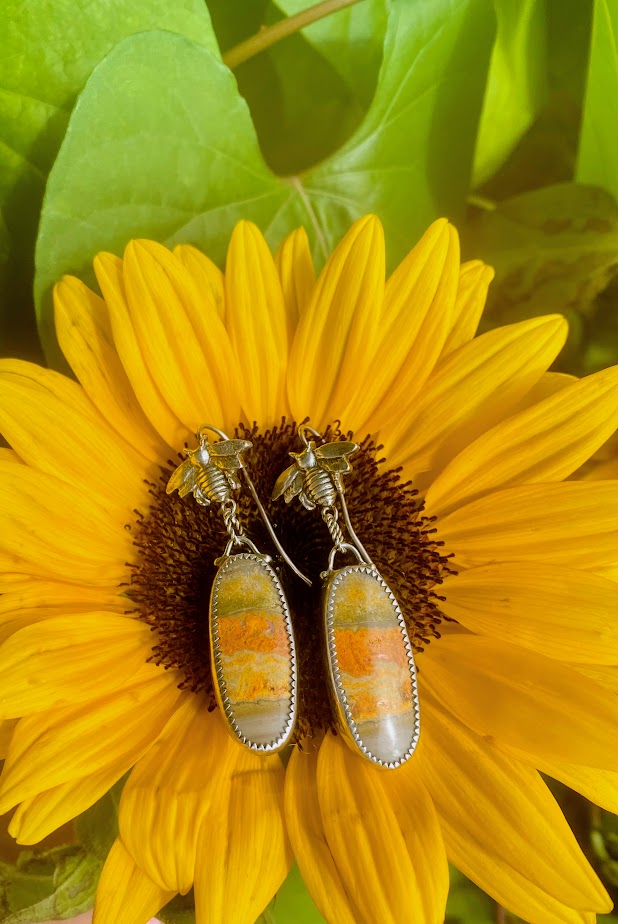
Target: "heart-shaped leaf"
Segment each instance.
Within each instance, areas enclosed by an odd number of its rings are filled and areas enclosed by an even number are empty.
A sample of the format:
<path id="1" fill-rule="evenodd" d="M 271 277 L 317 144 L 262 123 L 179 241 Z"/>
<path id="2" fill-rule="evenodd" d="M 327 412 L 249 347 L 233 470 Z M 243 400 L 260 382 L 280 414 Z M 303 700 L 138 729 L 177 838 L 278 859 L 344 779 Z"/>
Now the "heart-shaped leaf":
<path id="1" fill-rule="evenodd" d="M 11 313 L 10 324 L 12 331 L 25 321 L 32 301 L 33 255 L 40 210 L 47 176 L 62 141 L 75 100 L 95 66 L 117 42 L 131 34 L 153 28 L 164 29 L 183 34 L 215 51 L 217 47 L 207 11 L 202 0 L 187 0 L 181 4 L 160 0 L 98 0 L 27 0 L 4 0 L 0 5 L 0 33 L 2 45 L 0 56 L 0 206 L 7 231 L 0 243 L 0 315 Z M 0 331 L 7 327 L 0 316 Z M 22 313 L 26 318 L 15 320 Z"/>
<path id="2" fill-rule="evenodd" d="M 577 177 L 579 181 L 604 187 L 618 200 L 618 6 L 614 0 L 595 0 L 588 75 L 577 167 Z"/>
<path id="3" fill-rule="evenodd" d="M 46 192 L 37 247 L 36 297 L 43 342 L 53 349 L 50 288 L 63 273 L 72 272 L 92 281 L 90 263 L 98 250 L 120 251 L 131 237 L 148 236 L 170 243 L 192 241 L 222 263 L 231 227 L 242 217 L 258 222 L 273 246 L 294 226 L 306 225 L 318 261 L 322 261 L 352 221 L 368 211 L 376 211 L 385 224 L 391 265 L 406 251 L 436 214 L 460 214 L 468 186 L 474 142 L 493 31 L 493 12 L 487 0 L 419 0 L 413 4 L 394 0 L 391 8 L 378 87 L 371 106 L 361 126 L 337 153 L 301 176 L 277 178 L 264 163 L 245 101 L 239 95 L 232 73 L 208 50 L 171 33 L 147 33 L 124 40 L 95 70 L 76 107 Z"/>

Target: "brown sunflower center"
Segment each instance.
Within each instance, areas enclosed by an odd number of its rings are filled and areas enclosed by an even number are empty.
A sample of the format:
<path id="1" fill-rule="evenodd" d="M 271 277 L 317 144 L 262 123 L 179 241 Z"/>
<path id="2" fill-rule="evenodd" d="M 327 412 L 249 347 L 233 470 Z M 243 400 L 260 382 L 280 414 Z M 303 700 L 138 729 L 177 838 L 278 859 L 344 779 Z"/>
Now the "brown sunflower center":
<path id="1" fill-rule="evenodd" d="M 215 707 L 208 636 L 208 611 L 211 586 L 217 569 L 213 561 L 223 553 L 228 537 L 218 504 L 202 508 L 192 498 L 166 494 L 166 485 L 177 462 L 170 461 L 157 482 L 150 485 L 151 504 L 132 527 L 137 552 L 128 593 L 137 606 L 140 617 L 157 630 L 152 659 L 163 667 L 179 669 L 185 677 L 181 687 L 207 693 Z M 299 662 L 299 733 L 335 726 L 328 693 L 320 603 L 320 572 L 324 571 L 333 542 L 319 512 L 306 510 L 296 499 L 289 504 L 269 499 L 277 476 L 292 463 L 288 452 L 300 450 L 296 424 L 282 421 L 282 425 L 265 431 L 240 425 L 236 434 L 254 443 L 246 458 L 249 471 L 281 544 L 298 567 L 314 581 L 310 589 L 280 561 L 248 490 L 237 493 L 239 520 L 259 550 L 272 555 L 283 582 L 291 610 Z M 423 505 L 411 483 L 402 482 L 398 470 L 388 469 L 375 443 L 367 436 L 352 459 L 353 469 L 344 482 L 351 521 L 373 561 L 397 598 L 405 618 L 412 643 L 417 651 L 439 635 L 438 627 L 445 617 L 440 610 L 439 584 L 450 569 L 441 544 L 435 540 L 432 519 L 424 515 Z M 324 433 L 325 439 L 339 439 L 344 436 L 335 426 Z"/>

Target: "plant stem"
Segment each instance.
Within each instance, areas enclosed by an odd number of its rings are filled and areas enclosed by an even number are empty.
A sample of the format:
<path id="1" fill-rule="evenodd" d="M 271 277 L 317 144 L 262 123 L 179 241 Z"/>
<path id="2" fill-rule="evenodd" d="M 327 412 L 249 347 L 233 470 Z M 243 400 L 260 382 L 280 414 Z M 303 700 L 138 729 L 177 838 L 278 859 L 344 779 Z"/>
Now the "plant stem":
<path id="1" fill-rule="evenodd" d="M 325 17 L 361 1 L 359 0 L 324 0 L 290 17 L 282 20 L 270 26 L 264 27 L 255 35 L 233 47 L 222 56 L 225 64 L 232 69 L 263 51 L 284 38 Z"/>

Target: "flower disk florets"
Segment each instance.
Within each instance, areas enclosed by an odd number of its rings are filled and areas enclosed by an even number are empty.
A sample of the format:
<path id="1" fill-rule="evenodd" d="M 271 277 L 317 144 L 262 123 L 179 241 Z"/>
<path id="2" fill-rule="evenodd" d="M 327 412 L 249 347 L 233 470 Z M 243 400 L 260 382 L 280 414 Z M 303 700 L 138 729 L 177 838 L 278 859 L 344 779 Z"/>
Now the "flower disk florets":
<path id="1" fill-rule="evenodd" d="M 151 503 L 147 511 L 136 511 L 137 520 L 132 529 L 137 552 L 128 595 L 136 605 L 140 617 L 156 630 L 152 659 L 167 668 L 178 668 L 184 675 L 183 688 L 208 693 L 212 709 L 215 705 L 208 637 L 208 610 L 210 591 L 216 570 L 215 560 L 221 555 L 228 539 L 218 505 L 202 508 L 191 499 L 167 494 L 165 488 L 176 462 L 171 460 L 158 481 L 149 484 Z M 423 514 L 423 504 L 411 482 L 401 482 L 399 470 L 388 468 L 377 444 L 368 436 L 361 442 L 345 485 L 350 515 L 368 551 L 400 603 L 414 648 L 418 651 L 439 635 L 439 624 L 446 618 L 440 609 L 439 587 L 445 573 L 453 573 L 440 542 L 435 540 L 432 519 Z M 270 495 L 277 476 L 290 464 L 290 452 L 298 448 L 297 425 L 283 420 L 281 425 L 262 432 L 258 426 L 239 425 L 236 435 L 254 443 L 247 462 L 255 486 L 282 545 L 299 568 L 314 581 L 309 589 L 282 564 L 280 569 L 292 611 L 299 661 L 299 735 L 335 726 L 328 695 L 320 599 L 321 575 L 333 544 L 321 516 L 296 502 L 271 501 Z M 279 565 L 278 555 L 248 491 L 238 494 L 239 518 L 248 536 Z M 337 424 L 323 434 L 327 440 L 345 438 Z"/>

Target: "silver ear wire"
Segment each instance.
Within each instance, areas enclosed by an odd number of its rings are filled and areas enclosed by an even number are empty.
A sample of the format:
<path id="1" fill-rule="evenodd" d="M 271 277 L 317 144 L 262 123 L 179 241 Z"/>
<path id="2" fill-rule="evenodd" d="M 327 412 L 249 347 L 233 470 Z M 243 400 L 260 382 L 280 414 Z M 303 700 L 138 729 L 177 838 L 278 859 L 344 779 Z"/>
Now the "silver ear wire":
<path id="1" fill-rule="evenodd" d="M 312 586 L 312 581 L 306 576 L 300 570 L 294 563 L 283 548 L 277 536 L 270 520 L 260 499 L 252 480 L 249 475 L 247 469 L 243 466 L 241 470 L 244 479 L 252 495 L 262 519 L 276 548 L 281 556 L 294 573 L 309 586 Z M 202 425 L 197 435 L 201 435 L 203 430 L 211 430 L 225 440 L 229 440 L 229 437 L 223 431 L 216 427 L 211 425 Z"/>
<path id="2" fill-rule="evenodd" d="M 312 581 L 301 572 L 284 550 L 277 536 L 258 495 L 254 485 L 246 469 L 243 469 L 243 476 L 253 497 L 259 512 L 265 524 L 273 542 L 282 557 L 294 573 L 309 586 L 312 586 Z"/>

